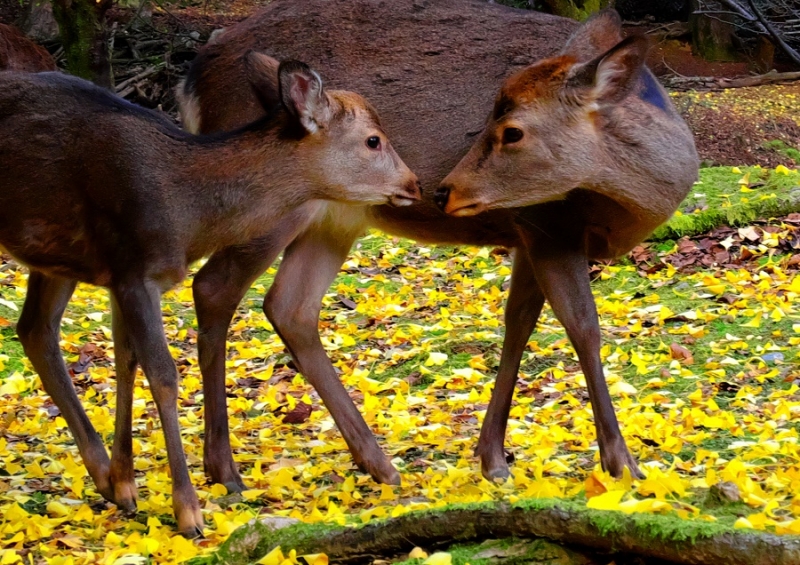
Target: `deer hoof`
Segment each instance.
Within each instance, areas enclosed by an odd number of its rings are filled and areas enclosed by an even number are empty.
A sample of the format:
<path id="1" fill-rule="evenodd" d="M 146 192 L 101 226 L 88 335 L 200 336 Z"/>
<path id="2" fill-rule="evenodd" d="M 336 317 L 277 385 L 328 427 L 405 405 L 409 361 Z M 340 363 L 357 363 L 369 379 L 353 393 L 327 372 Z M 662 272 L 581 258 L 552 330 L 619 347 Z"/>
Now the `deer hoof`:
<path id="1" fill-rule="evenodd" d="M 493 482 L 502 482 L 511 476 L 511 474 L 508 466 L 504 461 L 500 464 L 492 465 L 482 460 L 481 467 L 481 472 L 484 478 Z"/>
<path id="2" fill-rule="evenodd" d="M 237 493 L 241 493 L 243 491 L 248 489 L 241 479 L 235 481 L 229 481 L 222 483 L 226 488 L 229 494 Z"/>
<path id="3" fill-rule="evenodd" d="M 359 470 L 368 474 L 379 484 L 396 485 L 401 485 L 401 477 L 399 473 L 384 455 L 381 452 L 381 456 L 377 464 L 373 464 L 369 461 L 355 462 Z"/>
<path id="4" fill-rule="evenodd" d="M 113 487 L 114 491 L 112 502 L 117 505 L 120 510 L 126 515 L 135 515 L 137 511 L 137 500 L 138 496 L 135 482 L 131 481 L 132 482 L 124 482 L 114 483 Z"/>
<path id="5" fill-rule="evenodd" d="M 203 462 L 206 474 L 212 482 L 224 485 L 229 493 L 239 493 L 248 489 L 243 481 L 239 473 L 236 465 L 232 459 L 216 464 L 212 461 L 207 459 Z"/>
<path id="6" fill-rule="evenodd" d="M 609 474 L 618 479 L 622 477 L 624 472 L 624 467 L 628 468 L 633 479 L 641 479 L 646 478 L 639 468 L 636 460 L 630 453 L 626 445 L 623 443 L 605 453 L 601 453 L 601 465 Z"/>
<path id="7" fill-rule="evenodd" d="M 204 536 L 203 528 L 205 526 L 201 510 L 197 508 L 186 507 L 176 513 L 179 533 L 187 539 L 196 539 Z"/>
<path id="8" fill-rule="evenodd" d="M 370 469 L 369 473 L 371 476 L 377 483 L 391 485 L 401 485 L 401 477 L 398 471 L 387 461 L 384 462 L 386 463 L 379 468 Z"/>
<path id="9" fill-rule="evenodd" d="M 507 455 L 502 446 L 498 449 L 487 449 L 480 444 L 476 450 L 476 454 L 479 458 L 481 463 L 481 474 L 488 480 L 494 482 L 500 482 L 504 481 L 511 476 L 508 464 L 513 461 L 513 456 Z"/>

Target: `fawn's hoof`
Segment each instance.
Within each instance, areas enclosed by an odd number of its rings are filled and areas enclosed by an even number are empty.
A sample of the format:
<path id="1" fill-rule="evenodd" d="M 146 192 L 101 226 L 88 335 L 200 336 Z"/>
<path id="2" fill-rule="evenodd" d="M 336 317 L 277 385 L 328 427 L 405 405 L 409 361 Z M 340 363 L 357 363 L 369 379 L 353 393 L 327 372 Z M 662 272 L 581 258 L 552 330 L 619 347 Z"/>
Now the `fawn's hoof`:
<path id="1" fill-rule="evenodd" d="M 492 482 L 504 481 L 511 475 L 509 467 L 504 456 L 502 457 L 493 457 L 481 456 L 481 473 L 483 477 Z"/>
<path id="2" fill-rule="evenodd" d="M 511 476 L 509 467 L 509 463 L 513 461 L 513 456 L 507 454 L 501 444 L 499 448 L 493 448 L 487 447 L 479 441 L 475 454 L 480 458 L 481 472 L 482 476 L 486 479 L 493 482 L 500 482 L 504 481 Z"/>
<path id="3" fill-rule="evenodd" d="M 114 492 L 113 497 L 110 501 L 114 503 L 124 514 L 129 515 L 137 514 L 137 501 L 138 497 L 137 488 L 134 481 L 126 482 L 114 483 L 113 488 Z"/>

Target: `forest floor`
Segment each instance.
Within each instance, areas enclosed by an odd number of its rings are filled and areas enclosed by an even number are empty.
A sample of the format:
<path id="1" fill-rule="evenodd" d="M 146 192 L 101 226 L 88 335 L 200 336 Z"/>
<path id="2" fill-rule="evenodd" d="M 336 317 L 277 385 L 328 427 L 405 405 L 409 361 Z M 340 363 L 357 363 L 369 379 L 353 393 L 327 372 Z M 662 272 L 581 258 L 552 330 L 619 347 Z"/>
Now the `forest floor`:
<path id="1" fill-rule="evenodd" d="M 401 487 L 381 486 L 356 470 L 344 442 L 315 391 L 302 379 L 260 307 L 276 268 L 256 281 L 239 307 L 231 327 L 227 373 L 234 454 L 249 488 L 241 497 L 228 495 L 223 486 L 207 484 L 202 467 L 203 398 L 196 349 L 197 326 L 190 279 L 164 297 L 164 322 L 181 377 L 180 413 L 190 471 L 208 521 L 204 539 L 190 542 L 174 534 L 164 441 L 147 383 L 140 374 L 134 404 L 134 447 L 140 500 L 138 517 L 129 520 L 96 494 L 64 422 L 20 348 L 14 328 L 25 293 L 28 272 L 7 258 L 0 259 L 0 563 L 172 563 L 210 554 L 239 526 L 263 516 L 295 518 L 311 524 L 358 524 L 455 503 L 555 498 L 590 507 L 657 514 L 745 529 L 800 535 L 800 354 L 800 215 L 800 106 L 800 87 L 793 84 L 717 91 L 673 92 L 674 101 L 693 129 L 707 169 L 665 232 L 619 261 L 591 267 L 604 341 L 601 355 L 623 433 L 647 477 L 643 481 L 614 480 L 600 469 L 594 425 L 583 376 L 568 338 L 548 307 L 526 349 L 506 439 L 514 477 L 499 485 L 482 479 L 473 453 L 499 361 L 511 258 L 501 250 L 425 246 L 373 232 L 359 241 L 325 299 L 320 326 L 324 344 L 347 389 L 403 477 Z M 62 323 L 62 348 L 92 422 L 108 443 L 112 440 L 115 384 L 107 291 L 80 285 Z M 216 27 L 246 17 L 257 3 L 208 2 L 157 10 L 155 23 L 201 33 L 199 38 L 130 98 L 171 111 L 171 91 L 193 50 Z M 525 553 L 503 547 L 471 547 L 447 552 L 452 563 L 511 563 Z M 635 563 L 637 557 L 585 555 L 585 563 Z M 263 563 L 298 562 L 286 546 Z M 726 484 L 739 500 L 720 500 L 711 487 Z M 149 60 L 121 66 L 130 77 L 154 62 Z M 0 21 L 16 18 L 8 0 L 1 0 Z"/>

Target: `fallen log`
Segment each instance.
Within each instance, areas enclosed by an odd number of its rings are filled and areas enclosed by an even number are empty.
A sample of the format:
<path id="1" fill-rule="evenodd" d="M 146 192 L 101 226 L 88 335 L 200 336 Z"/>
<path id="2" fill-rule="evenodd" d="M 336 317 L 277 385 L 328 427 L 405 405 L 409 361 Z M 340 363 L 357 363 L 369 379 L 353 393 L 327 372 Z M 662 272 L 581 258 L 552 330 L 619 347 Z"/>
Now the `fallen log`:
<path id="1" fill-rule="evenodd" d="M 409 513 L 399 517 L 358 527 L 349 527 L 297 524 L 281 529 L 257 520 L 238 528 L 220 548 L 210 562 L 232 565 L 243 565 L 257 560 L 277 546 L 286 550 L 295 549 L 298 554 L 325 553 L 334 562 L 356 561 L 405 553 L 416 546 L 427 547 L 511 537 L 520 538 L 542 538 L 603 553 L 624 553 L 689 565 L 784 565 L 800 563 L 800 537 L 776 535 L 762 532 L 737 530 L 710 522 L 681 520 L 676 517 L 591 510 L 579 504 L 561 501 L 534 500 L 517 504 L 497 503 L 450 506 L 441 510 Z"/>
<path id="2" fill-rule="evenodd" d="M 765 74 L 750 76 L 745 76 L 734 78 L 723 78 L 700 76 L 682 76 L 666 77 L 661 79 L 662 84 L 669 88 L 677 89 L 700 88 L 704 90 L 712 90 L 758 86 L 770 84 L 800 80 L 800 72 L 786 72 L 780 73 L 773 70 Z"/>

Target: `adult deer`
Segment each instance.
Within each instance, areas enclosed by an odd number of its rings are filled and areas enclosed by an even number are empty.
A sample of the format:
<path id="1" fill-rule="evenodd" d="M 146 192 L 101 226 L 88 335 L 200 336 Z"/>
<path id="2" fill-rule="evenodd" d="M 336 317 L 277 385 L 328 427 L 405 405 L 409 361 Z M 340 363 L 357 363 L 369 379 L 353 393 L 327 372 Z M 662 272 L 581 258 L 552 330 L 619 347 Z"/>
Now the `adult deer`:
<path id="1" fill-rule="evenodd" d="M 215 251 L 252 240 L 281 222 L 294 222 L 322 199 L 370 205 L 408 204 L 420 197 L 417 179 L 391 148 L 372 106 L 352 92 L 324 90 L 318 75 L 299 62 L 278 63 L 265 55 L 250 52 L 245 60 L 247 80 L 271 114 L 231 134 L 195 137 L 179 129 L 163 116 L 133 105 L 85 81 L 56 73 L 0 73 L 0 247 L 31 269 L 27 294 L 17 329 L 23 348 L 68 424 L 99 493 L 127 511 L 137 507 L 131 435 L 132 394 L 137 367 L 141 364 L 150 385 L 164 431 L 173 486 L 173 506 L 180 532 L 192 536 L 202 532 L 203 522 L 197 497 L 190 481 L 178 426 L 178 376 L 161 324 L 160 294 L 184 278 L 190 263 Z M 78 280 L 110 288 L 117 382 L 115 436 L 110 462 L 102 442 L 82 408 L 59 351 L 59 322 Z"/>
<path id="2" fill-rule="evenodd" d="M 543 138 L 539 144 L 565 161 L 580 162 L 609 136 L 630 144 L 619 160 L 606 160 L 602 165 L 621 174 L 606 179 L 624 181 L 626 171 L 634 170 L 649 187 L 604 185 L 603 192 L 562 184 L 555 193 L 530 190 L 524 178 L 508 182 L 531 203 L 563 199 L 519 212 L 499 210 L 468 217 L 447 216 L 438 210 L 432 197 L 437 186 L 482 131 L 498 84 L 504 77 L 567 44 L 563 51 L 575 64 L 591 61 L 621 39 L 620 21 L 614 12 L 604 12 L 579 28 L 570 20 L 470 0 L 339 0 L 275 1 L 255 16 L 229 29 L 200 52 L 179 92 L 184 123 L 190 130 L 208 132 L 235 128 L 261 114 L 256 97 L 241 85 L 243 53 L 254 46 L 280 56 L 305 56 L 334 79 L 356 85 L 376 102 L 399 150 L 422 179 L 423 201 L 403 209 L 329 205 L 244 247 L 223 250 L 212 256 L 193 281 L 199 326 L 198 342 L 206 405 L 204 465 L 210 478 L 236 491 L 243 485 L 230 451 L 224 379 L 226 332 L 235 308 L 252 281 L 286 248 L 275 282 L 265 298 L 264 309 L 303 374 L 318 391 L 347 442 L 357 465 L 379 482 L 396 483 L 399 477 L 343 388 L 318 338 L 320 302 L 357 236 L 368 226 L 421 241 L 477 245 L 501 245 L 516 249 L 506 313 L 506 331 L 496 388 L 488 409 L 477 448 L 484 477 L 501 479 L 509 474 L 503 447 L 507 419 L 522 354 L 546 298 L 572 340 L 586 378 L 595 416 L 602 467 L 619 477 L 627 465 L 635 476 L 641 475 L 622 437 L 606 385 L 599 355 L 600 331 L 587 273 L 587 259 L 615 256 L 626 251 L 669 215 L 693 182 L 697 164 L 692 137 L 650 72 L 641 69 L 641 57 L 631 62 L 637 82 L 632 95 L 614 103 L 635 106 L 637 122 L 653 127 L 651 135 L 626 138 L 627 124 L 602 122 L 608 109 L 597 112 L 596 129 L 577 136 Z M 569 117 L 569 101 L 552 102 L 553 130 Z M 315 263 L 313 275 L 302 266 Z M 545 169 L 552 164 L 536 161 Z"/>
<path id="3" fill-rule="evenodd" d="M 51 71 L 56 70 L 55 62 L 50 54 L 46 50 L 29 39 L 19 30 L 11 26 L 0 23 L 0 70 L 34 72 Z"/>

